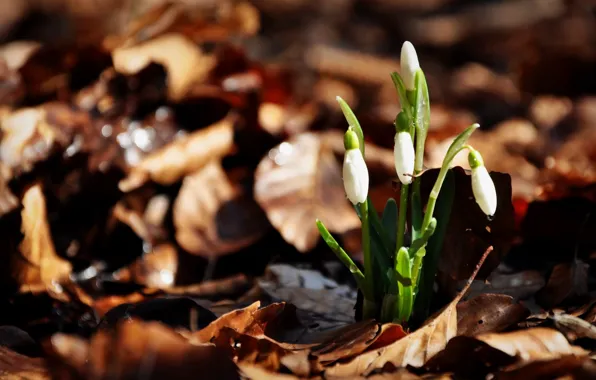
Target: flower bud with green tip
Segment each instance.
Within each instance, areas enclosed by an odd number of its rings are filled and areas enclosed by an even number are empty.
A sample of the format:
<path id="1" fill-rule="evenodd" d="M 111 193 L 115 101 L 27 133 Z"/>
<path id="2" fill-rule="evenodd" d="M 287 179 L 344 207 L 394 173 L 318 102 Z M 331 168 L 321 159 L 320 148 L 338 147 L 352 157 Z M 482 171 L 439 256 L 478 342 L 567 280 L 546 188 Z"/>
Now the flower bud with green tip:
<path id="1" fill-rule="evenodd" d="M 346 150 L 343 165 L 343 181 L 346 194 L 351 203 L 355 205 L 366 201 L 368 193 L 369 183 L 369 175 L 366 164 L 359 146 L 359 142 L 357 134 L 350 127 L 344 136 L 344 145 Z"/>
<path id="2" fill-rule="evenodd" d="M 497 206 L 497 199 L 495 186 L 485 166 L 482 157 L 479 152 L 469 147 L 468 161 L 472 171 L 472 188 L 475 199 L 480 208 L 486 215 L 491 216 L 495 214 Z"/>
<path id="3" fill-rule="evenodd" d="M 415 161 L 415 153 L 412 138 L 410 133 L 409 120 L 405 113 L 403 111 L 398 114 L 395 122 L 397 131 L 395 136 L 394 155 L 394 159 L 397 176 L 402 184 L 406 185 L 412 183 Z"/>
<path id="4" fill-rule="evenodd" d="M 407 90 L 412 91 L 415 89 L 415 79 L 416 73 L 420 68 L 419 62 L 416 51 L 412 43 L 407 41 L 402 45 L 400 61 L 401 67 L 401 75 L 403 79 L 404 84 Z"/>

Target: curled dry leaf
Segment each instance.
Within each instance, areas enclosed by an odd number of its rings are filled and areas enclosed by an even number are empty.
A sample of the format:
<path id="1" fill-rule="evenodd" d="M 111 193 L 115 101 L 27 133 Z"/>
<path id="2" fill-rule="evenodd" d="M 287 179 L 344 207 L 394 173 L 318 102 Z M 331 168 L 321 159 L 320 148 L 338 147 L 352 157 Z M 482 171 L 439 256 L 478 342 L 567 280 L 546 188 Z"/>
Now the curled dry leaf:
<path id="1" fill-rule="evenodd" d="M 236 251 L 253 243 L 264 235 L 270 226 L 261 210 L 252 198 L 247 197 L 239 186 L 234 186 L 231 182 L 218 161 L 211 161 L 198 171 L 183 180 L 182 186 L 173 206 L 173 222 L 176 229 L 176 240 L 180 246 L 190 253 L 206 257 L 214 257 L 227 254 Z"/>
<path id="2" fill-rule="evenodd" d="M 239 332 L 244 332 L 254 321 L 254 313 L 260 308 L 260 302 L 258 301 L 244 308 L 235 310 L 223 315 L 206 327 L 191 336 L 190 341 L 194 343 L 207 343 L 217 336 L 221 330 L 225 327 L 231 328 Z"/>
<path id="3" fill-rule="evenodd" d="M 342 233 L 359 226 L 359 219 L 345 197 L 340 167 L 331 149 L 316 133 L 304 133 L 291 138 L 269 151 L 257 167 L 254 186 L 255 198 L 265 211 L 271 223 L 281 234 L 286 241 L 292 244 L 301 252 L 305 252 L 313 248 L 319 240 L 319 233 L 314 221 L 319 217 L 331 232 Z"/>
<path id="4" fill-rule="evenodd" d="M 534 328 L 499 334 L 493 333 L 480 335 L 475 338 L 484 342 L 495 348 L 508 354 L 508 355 L 518 357 L 521 361 L 525 362 L 537 360 L 547 360 L 561 357 L 567 355 L 575 355 L 582 356 L 587 355 L 588 352 L 577 346 L 570 345 L 564 335 L 556 330 L 547 328 L 537 327 Z"/>
<path id="5" fill-rule="evenodd" d="M 235 117 L 231 114 L 220 121 L 206 128 L 194 132 L 187 136 L 173 142 L 159 150 L 145 157 L 138 165 L 133 167 L 128 176 L 119 183 L 120 191 L 129 192 L 141 186 L 149 180 L 165 185 L 173 184 L 185 175 L 195 172 L 212 160 L 221 157 L 230 151 L 233 143 L 233 129 Z"/>
<path id="6" fill-rule="evenodd" d="M 8 181 L 10 176 L 10 169 L 0 163 L 0 217 L 16 209 L 19 203 L 19 201 L 16 197 L 12 192 L 8 185 Z"/>
<path id="7" fill-rule="evenodd" d="M 206 80 L 209 73 L 215 65 L 215 59 L 212 55 L 204 54 L 198 46 L 185 36 L 178 34 L 166 34 L 135 46 L 117 48 L 111 53 L 115 69 L 119 72 L 130 75 L 138 72 L 152 62 L 161 64 L 166 68 L 168 75 L 168 93 L 170 98 L 174 100 L 181 100 L 193 85 L 202 83 Z"/>
<path id="8" fill-rule="evenodd" d="M 31 358 L 15 352 L 6 347 L 0 347 L 0 376 L 5 379 L 49 380 L 51 377 L 46 366 L 45 361 L 41 358 Z"/>
<path id="9" fill-rule="evenodd" d="M 74 336 L 59 334 L 52 336 L 51 345 L 54 352 L 51 358 L 54 378 L 69 379 L 91 378 L 98 379 L 162 379 L 166 378 L 193 379 L 199 374 L 206 379 L 238 379 L 237 368 L 229 358 L 217 348 L 211 345 L 192 345 L 174 331 L 158 323 L 145 323 L 134 320 L 120 323 L 112 330 L 101 330 L 92 337 L 89 342 Z"/>
<path id="10" fill-rule="evenodd" d="M 20 255 L 16 254 L 12 255 L 12 273 L 19 285 L 23 286 L 40 284 L 51 285 L 56 281 L 68 276 L 72 270 L 71 264 L 57 255 L 52 239 L 47 219 L 47 213 L 45 200 L 40 183 L 36 184 L 26 190 L 22 200 L 23 209 L 21 213 L 22 223 L 23 240 L 20 245 Z"/>
<path id="11" fill-rule="evenodd" d="M 499 332 L 513 325 L 529 316 L 530 312 L 522 305 L 514 301 L 511 296 L 500 294 L 482 294 L 472 299 L 461 303 L 457 306 L 458 320 L 458 335 L 465 335 L 472 336 L 484 333 L 495 332 Z"/>

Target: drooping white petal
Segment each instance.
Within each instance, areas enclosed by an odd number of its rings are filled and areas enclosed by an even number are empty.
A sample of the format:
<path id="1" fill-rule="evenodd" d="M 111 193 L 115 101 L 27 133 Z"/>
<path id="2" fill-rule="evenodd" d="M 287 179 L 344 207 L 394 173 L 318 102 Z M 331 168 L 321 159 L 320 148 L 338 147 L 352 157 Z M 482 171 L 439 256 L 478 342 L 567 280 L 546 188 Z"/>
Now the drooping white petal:
<path id="1" fill-rule="evenodd" d="M 351 149 L 345 152 L 343 167 L 343 179 L 345 191 L 348 198 L 354 205 L 365 202 L 367 197 L 369 185 L 369 173 L 360 149 Z"/>
<path id="2" fill-rule="evenodd" d="M 400 132 L 395 135 L 394 157 L 396 172 L 399 179 L 402 184 L 410 184 L 413 179 L 414 166 L 415 162 L 415 153 L 411 136 L 408 132 Z"/>
<path id="3" fill-rule="evenodd" d="M 497 199 L 495 186 L 485 166 L 482 165 L 472 169 L 472 188 L 475 199 L 480 208 L 486 215 L 491 216 L 495 214 L 497 206 Z"/>
<path id="4" fill-rule="evenodd" d="M 420 68 L 419 62 L 416 51 L 412 43 L 407 41 L 402 45 L 400 61 L 401 69 L 401 75 L 405 86 L 407 90 L 414 90 L 415 86 L 415 77 L 416 73 Z"/>

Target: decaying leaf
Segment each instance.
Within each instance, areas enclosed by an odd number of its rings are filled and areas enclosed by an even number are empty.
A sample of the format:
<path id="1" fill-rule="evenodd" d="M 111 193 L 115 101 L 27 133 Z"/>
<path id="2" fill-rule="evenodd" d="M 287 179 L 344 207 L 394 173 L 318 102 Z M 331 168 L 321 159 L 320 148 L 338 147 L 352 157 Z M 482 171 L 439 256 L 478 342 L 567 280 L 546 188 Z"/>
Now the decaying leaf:
<path id="1" fill-rule="evenodd" d="M 161 64 L 166 68 L 168 75 L 168 93 L 170 98 L 174 100 L 180 100 L 189 90 L 191 86 L 204 82 L 215 63 L 215 58 L 211 55 L 204 54 L 197 45 L 187 38 L 179 34 L 167 34 L 135 46 L 117 48 L 112 53 L 115 68 L 119 72 L 127 74 L 134 74 L 152 62 Z"/>
<path id="2" fill-rule="evenodd" d="M 230 115 L 215 124 L 184 137 L 145 157 L 138 165 L 133 167 L 128 176 L 119 183 L 119 188 L 124 192 L 129 192 L 139 187 L 149 180 L 166 185 L 172 184 L 184 176 L 198 170 L 212 160 L 221 157 L 230 151 L 233 143 L 233 129 L 235 117 Z"/>
<path id="3" fill-rule="evenodd" d="M 261 210 L 255 202 L 245 194 L 240 186 L 234 186 L 218 161 L 211 161 L 198 171 L 186 177 L 183 181 L 182 186 L 173 206 L 173 222 L 176 229 L 176 240 L 180 246 L 190 253 L 206 257 L 215 257 L 236 251 L 253 243 L 264 235 L 269 228 L 267 221 Z"/>
<path id="4" fill-rule="evenodd" d="M 242 332 L 246 330 L 254 321 L 254 313 L 260 308 L 260 302 L 256 302 L 243 309 L 235 310 L 222 316 L 205 328 L 193 335 L 190 340 L 191 342 L 202 343 L 207 343 L 217 336 L 219 332 L 222 328 L 227 327 L 234 329 L 235 331 Z"/>
<path id="5" fill-rule="evenodd" d="M 268 155 L 260 162 L 255 174 L 255 198 L 265 211 L 271 223 L 289 243 L 293 244 L 299 251 L 305 252 L 313 248 L 319 240 L 319 233 L 314 222 L 317 218 L 323 221 L 329 230 L 333 232 L 342 233 L 359 226 L 359 219 L 345 196 L 341 176 L 340 167 L 331 150 L 317 134 L 305 133 L 293 137 L 269 151 Z"/>
<path id="6" fill-rule="evenodd" d="M 465 335 L 472 336 L 484 333 L 493 332 L 499 332 L 513 325 L 527 317 L 531 313 L 524 306 L 514 301 L 511 296 L 499 294 L 482 294 L 472 299 L 461 303 L 457 306 L 458 322 L 458 335 Z"/>
<path id="7" fill-rule="evenodd" d="M 482 334 L 475 338 L 486 343 L 493 347 L 506 353 L 511 356 L 517 357 L 522 361 L 526 362 L 536 360 L 547 360 L 561 357 L 567 355 L 587 355 L 587 352 L 580 347 L 570 345 L 564 335 L 557 330 L 546 328 L 539 327 L 529 329 L 499 334 Z"/>
<path id="8" fill-rule="evenodd" d="M 521 380 L 550 378 L 563 379 L 567 378 L 574 379 L 588 379 L 596 377 L 596 364 L 593 359 L 586 356 L 567 355 L 560 358 L 549 360 L 542 360 L 529 363 L 520 367 L 516 366 L 511 369 L 507 369 L 502 371 L 497 374 L 496 378 L 508 380 Z"/>
<path id="9" fill-rule="evenodd" d="M 158 323 L 147 323 L 132 321 L 119 323 L 114 330 L 101 330 L 92 337 L 89 342 L 74 336 L 59 334 L 52 336 L 51 343 L 54 354 L 52 358 L 53 378 L 70 379 L 92 378 L 97 379 L 161 379 L 165 378 L 194 379 L 198 374 L 207 379 L 238 379 L 237 369 L 233 362 L 217 348 L 211 345 L 192 345 L 172 330 Z"/>
<path id="10" fill-rule="evenodd" d="M 49 373 L 44 359 L 38 358 L 31 358 L 20 354 L 13 351 L 8 348 L 0 346 L 0 378 L 8 380 L 26 379 L 31 380 L 49 380 L 51 377 Z"/>
<path id="11" fill-rule="evenodd" d="M 13 255 L 12 259 L 13 275 L 18 283 L 22 286 L 43 284 L 49 285 L 69 275 L 72 270 L 71 264 L 57 255 L 54 246 L 48 225 L 46 205 L 41 185 L 36 183 L 26 191 L 22 200 L 23 208 L 21 213 L 22 217 L 22 231 L 24 236 L 20 246 L 20 255 Z"/>

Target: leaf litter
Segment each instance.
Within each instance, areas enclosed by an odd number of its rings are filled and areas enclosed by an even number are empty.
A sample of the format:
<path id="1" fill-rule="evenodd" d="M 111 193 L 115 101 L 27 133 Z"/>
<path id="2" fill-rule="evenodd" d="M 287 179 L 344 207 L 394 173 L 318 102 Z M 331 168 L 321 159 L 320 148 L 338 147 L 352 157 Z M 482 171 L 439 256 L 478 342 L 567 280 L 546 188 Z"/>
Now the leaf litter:
<path id="1" fill-rule="evenodd" d="M 460 4 L 454 11 L 441 2 L 420 1 L 416 13 L 403 11 L 412 5 L 383 1 L 367 4 L 370 21 L 357 16 L 361 1 L 321 10 L 310 1 L 139 2 L 137 7 L 98 2 L 76 11 L 70 1 L 51 0 L 43 7 L 34 1 L 0 19 L 0 41 L 0 244 L 4 262 L 1 272 L 0 378 L 255 378 L 486 378 L 594 377 L 595 306 L 593 301 L 594 201 L 594 125 L 596 84 L 587 78 L 594 61 L 592 13 L 575 2 L 532 2 Z M 357 218 L 343 192 L 339 161 L 344 120 L 332 100 L 339 94 L 356 107 L 366 129 L 373 201 L 380 209 L 390 195 L 395 197 L 391 123 L 397 112 L 394 89 L 383 86 L 399 63 L 378 52 L 397 52 L 393 41 L 414 40 L 424 56 L 434 97 L 426 167 L 432 168 L 452 138 L 470 123 L 479 121 L 483 127 L 470 141 L 482 151 L 497 186 L 500 207 L 494 220 L 488 221 L 473 208 L 465 160 L 457 162 L 455 204 L 440 261 L 432 317 L 420 327 L 355 319 L 359 298 L 349 273 L 333 266 L 333 256 L 320 244 L 313 218 L 320 217 L 357 260 L 361 253 Z M 472 284 L 470 277 L 487 245 L 495 249 Z M 486 17 L 490 29 L 469 22 L 470 17 L 501 12 L 499 20 Z M 515 25 L 502 21 L 535 6 L 536 18 L 518 17 Z M 453 60 L 437 46 L 466 53 Z M 437 175 L 432 169 L 423 173 L 423 188 Z M 396 15 L 407 20 L 402 31 L 393 27 Z M 58 19 L 74 33 L 48 25 Z M 303 35 L 318 36 L 314 45 Z"/>

